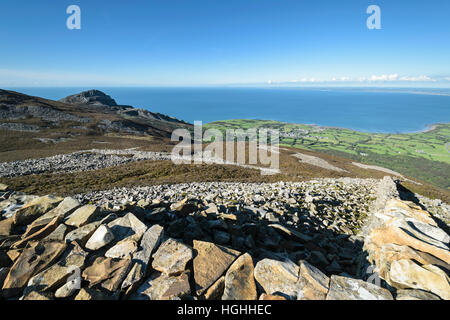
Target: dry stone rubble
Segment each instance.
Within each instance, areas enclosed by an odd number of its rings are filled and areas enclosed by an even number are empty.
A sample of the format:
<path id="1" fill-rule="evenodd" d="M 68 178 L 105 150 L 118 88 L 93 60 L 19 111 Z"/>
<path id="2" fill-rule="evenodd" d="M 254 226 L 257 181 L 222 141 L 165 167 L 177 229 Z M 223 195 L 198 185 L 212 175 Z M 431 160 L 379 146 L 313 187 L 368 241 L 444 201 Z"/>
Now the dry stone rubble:
<path id="1" fill-rule="evenodd" d="M 38 196 L 25 195 L 1 185 L 0 198 L 0 283 L 2 299 L 43 300 L 63 299 L 74 300 L 116 300 L 120 299 L 159 300 L 181 299 L 192 300 L 214 299 L 239 300 L 450 300 L 449 272 L 450 268 L 449 235 L 441 227 L 443 222 L 430 212 L 439 212 L 440 216 L 448 216 L 446 204 L 423 199 L 418 203 L 401 200 L 394 181 L 388 177 L 382 180 L 340 179 L 324 179 L 300 183 L 251 184 L 237 183 L 198 183 L 111 190 L 63 198 L 54 195 Z"/>

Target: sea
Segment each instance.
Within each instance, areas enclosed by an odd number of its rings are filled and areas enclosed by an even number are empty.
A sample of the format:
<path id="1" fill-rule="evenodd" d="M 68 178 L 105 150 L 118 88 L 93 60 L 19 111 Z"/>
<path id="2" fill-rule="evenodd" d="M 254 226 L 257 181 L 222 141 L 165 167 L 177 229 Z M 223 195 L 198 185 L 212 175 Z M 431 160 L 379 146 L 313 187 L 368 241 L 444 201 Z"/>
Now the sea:
<path id="1" fill-rule="evenodd" d="M 408 133 L 422 131 L 437 123 L 450 123 L 450 89 L 435 90 L 427 89 L 320 88 L 246 87 L 100 87 L 96 88 L 113 97 L 118 104 L 129 105 L 168 115 L 188 122 L 201 121 L 205 123 L 223 120 L 240 119 L 276 120 L 286 122 L 345 128 L 366 132 L 381 133 Z M 86 90 L 95 88 L 67 87 L 48 88 L 29 87 L 25 88 L 4 88 L 28 94 L 54 100 Z"/>

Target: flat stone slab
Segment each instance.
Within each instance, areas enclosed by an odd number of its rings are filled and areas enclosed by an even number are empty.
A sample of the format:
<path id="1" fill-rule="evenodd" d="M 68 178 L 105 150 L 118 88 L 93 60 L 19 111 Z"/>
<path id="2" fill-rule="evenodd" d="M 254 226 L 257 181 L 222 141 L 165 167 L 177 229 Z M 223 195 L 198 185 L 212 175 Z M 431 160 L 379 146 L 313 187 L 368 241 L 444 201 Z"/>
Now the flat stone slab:
<path id="1" fill-rule="evenodd" d="M 300 270 L 298 286 L 299 289 L 297 298 L 300 300 L 325 300 L 329 289 L 329 285 L 330 279 L 323 273 L 318 269 L 310 264 L 306 261 L 300 261 Z"/>
<path id="2" fill-rule="evenodd" d="M 130 239 L 126 239 L 111 247 L 105 254 L 105 256 L 110 258 L 125 259 L 131 259 L 134 252 L 137 250 L 138 246 L 136 242 L 134 240 Z"/>
<path id="3" fill-rule="evenodd" d="M 152 265 L 153 269 L 157 270 L 169 276 L 181 274 L 185 269 L 187 264 L 193 257 L 192 248 L 174 239 L 168 239 L 162 244 L 153 256 L 153 260 Z"/>
<path id="4" fill-rule="evenodd" d="M 180 298 L 191 295 L 191 290 L 189 282 L 189 273 L 184 273 L 178 276 L 168 276 L 164 274 L 155 274 L 150 277 L 144 284 L 139 287 L 136 293 L 131 296 L 131 299 L 136 300 L 170 300 L 176 298 Z"/>
<path id="5" fill-rule="evenodd" d="M 120 241 L 124 239 L 129 237 L 135 241 L 138 242 L 141 238 L 147 229 L 147 226 L 142 222 L 134 215 L 132 213 L 128 213 L 122 217 L 112 221 L 108 224 L 108 228 L 109 227 L 113 233 L 116 241 Z"/>
<path id="6" fill-rule="evenodd" d="M 254 271 L 253 260 L 251 256 L 247 253 L 240 256 L 230 267 L 227 272 L 225 278 L 225 284 L 224 293 L 221 300 L 257 300 L 257 293 L 256 286 L 254 278 Z"/>
<path id="7" fill-rule="evenodd" d="M 31 246 L 23 251 L 21 255 L 17 259 L 11 268 L 4 282 L 2 293 L 3 297 L 12 297 L 20 293 L 27 284 L 30 278 L 50 265 L 62 254 L 66 247 L 65 242 L 50 242 L 42 244 L 36 242 Z"/>
<path id="8" fill-rule="evenodd" d="M 76 227 L 80 227 L 86 225 L 86 224 L 91 222 L 95 218 L 98 213 L 98 209 L 96 206 L 90 205 L 86 205 L 82 207 L 77 209 L 74 212 L 68 216 L 65 222 L 66 225 L 68 225 Z"/>
<path id="9" fill-rule="evenodd" d="M 354 279 L 342 276 L 332 275 L 330 279 L 330 286 L 328 294 L 326 299 L 329 300 L 393 300 L 393 296 L 388 290 L 362 280 Z"/>
<path id="10" fill-rule="evenodd" d="M 193 240 L 193 247 L 196 255 L 193 262 L 194 277 L 197 295 L 200 295 L 219 279 L 240 254 L 241 252 L 208 242 Z"/>
<path id="11" fill-rule="evenodd" d="M 114 235 L 110 229 L 106 226 L 104 225 L 100 225 L 95 231 L 89 239 L 86 244 L 86 248 L 93 251 L 97 250 L 107 245 L 113 241 L 114 239 Z"/>
<path id="12" fill-rule="evenodd" d="M 289 299 L 297 299 L 298 290 L 299 268 L 296 264 L 289 260 L 281 261 L 270 259 L 265 259 L 257 262 L 254 272 L 255 279 L 263 288 L 267 294 L 273 295 L 274 294 L 283 296 Z"/>
<path id="13" fill-rule="evenodd" d="M 57 206 L 63 199 L 63 198 L 50 195 L 39 197 L 34 199 L 27 203 L 17 211 L 14 215 L 14 221 L 15 225 L 27 225 Z"/>

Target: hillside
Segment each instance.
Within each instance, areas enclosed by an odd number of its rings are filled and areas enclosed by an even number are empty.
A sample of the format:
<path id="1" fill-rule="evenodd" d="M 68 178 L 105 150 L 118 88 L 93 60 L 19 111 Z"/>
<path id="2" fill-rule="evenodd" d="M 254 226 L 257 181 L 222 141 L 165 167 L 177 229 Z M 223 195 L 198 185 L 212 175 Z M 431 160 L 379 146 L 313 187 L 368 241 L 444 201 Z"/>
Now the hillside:
<path id="1" fill-rule="evenodd" d="M 69 96 L 58 102 L 4 90 L 0 94 L 0 170 L 0 181 L 12 186 L 16 190 L 35 193 L 57 192 L 69 195 L 75 192 L 86 192 L 118 187 L 126 187 L 167 183 L 211 182 L 220 181 L 249 182 L 306 181 L 317 178 L 368 178 L 379 179 L 388 174 L 397 177 L 409 189 L 429 197 L 450 201 L 450 192 L 438 186 L 448 183 L 448 163 L 428 160 L 421 154 L 412 161 L 403 161 L 405 156 L 397 155 L 396 161 L 404 166 L 413 166 L 420 161 L 430 166 L 429 172 L 422 167 L 416 168 L 418 175 L 408 174 L 408 170 L 396 170 L 395 163 L 381 163 L 382 167 L 365 166 L 369 159 L 385 159 L 388 155 L 367 152 L 367 156 L 355 155 L 349 141 L 358 137 L 371 135 L 345 130 L 286 124 L 270 121 L 237 121 L 219 122 L 207 125 L 222 128 L 247 128 L 252 125 L 277 128 L 282 132 L 281 143 L 287 147 L 280 147 L 280 171 L 272 176 L 261 176 L 258 171 L 265 165 L 243 166 L 236 163 L 224 165 L 219 163 L 174 165 L 170 160 L 170 153 L 175 143 L 169 140 L 172 130 L 179 127 L 192 128 L 190 124 L 164 115 L 117 104 L 113 98 L 97 90 L 93 90 Z M 446 126 L 440 126 L 434 130 L 424 134 L 422 140 L 431 139 L 426 136 L 432 134 L 437 142 L 446 132 Z M 332 132 L 339 141 L 336 145 L 330 144 L 324 135 L 331 136 Z M 433 185 L 425 181 L 430 176 L 434 176 Z M 301 138 L 291 138 L 292 134 L 299 134 Z M 436 157 L 445 158 L 441 151 Z M 317 137 L 318 131 L 323 136 L 322 140 Z M 380 143 L 379 148 L 389 148 Z M 292 145 L 292 140 L 299 141 Z"/>
<path id="2" fill-rule="evenodd" d="M 408 299 L 430 300 L 449 299 L 449 252 L 450 192 L 411 176 L 382 167 L 369 165 L 322 150 L 309 150 L 286 144 L 278 149 L 279 168 L 266 176 L 267 164 L 258 163 L 250 165 L 239 163 L 237 155 L 224 164 L 223 159 L 203 154 L 201 164 L 171 162 L 171 152 L 175 143 L 170 140 L 171 130 L 178 127 L 191 129 L 191 125 L 167 116 L 117 104 L 114 99 L 99 91 L 93 90 L 52 101 L 1 90 L 0 210 L 0 299 L 47 300 L 231 300 L 235 299 L 302 300 L 403 300 Z M 251 121 L 230 122 L 233 128 L 259 124 Z M 283 135 L 290 135 L 279 122 L 262 123 L 282 129 Z M 309 139 L 310 134 L 295 128 Z M 219 123 L 223 130 L 229 124 Z M 368 281 L 376 275 L 376 282 Z"/>
<path id="3" fill-rule="evenodd" d="M 136 109 L 130 106 L 117 105 L 115 100 L 98 90 L 91 90 L 67 97 L 58 101 L 54 101 L 10 91 L 0 90 L 0 117 L 2 122 L 0 128 L 6 130 L 19 132 L 48 133 L 54 134 L 58 131 L 67 135 L 89 135 L 113 133 L 128 133 L 136 135 L 169 137 L 173 129 L 178 126 L 187 127 L 187 123 L 158 113 L 154 113 L 141 109 Z"/>
<path id="4" fill-rule="evenodd" d="M 165 142 L 161 147 L 159 142 L 168 138 L 173 130 L 180 127 L 191 128 L 190 124 L 165 115 L 131 107 L 117 105 L 113 99 L 100 91 L 94 90 L 84 92 L 56 101 L 30 96 L 12 91 L 0 90 L 0 161 L 10 161 L 49 156 L 73 152 L 87 148 L 101 148 L 107 145 L 114 145 L 121 148 L 132 145 L 145 145 L 147 140 L 152 140 L 152 145 L 159 150 L 164 148 Z"/>
<path id="5" fill-rule="evenodd" d="M 314 151 L 318 151 L 328 154 L 348 158 L 366 164 L 379 166 L 391 169 L 403 174 L 423 180 L 445 189 L 450 189 L 450 154 L 448 147 L 450 140 L 450 124 L 439 124 L 424 132 L 405 134 L 387 134 L 359 132 L 347 129 L 298 124 L 259 120 L 230 120 L 213 122 L 203 126 L 207 128 L 216 128 L 222 130 L 230 129 L 267 128 L 279 129 L 280 133 L 280 144 L 286 146 Z"/>

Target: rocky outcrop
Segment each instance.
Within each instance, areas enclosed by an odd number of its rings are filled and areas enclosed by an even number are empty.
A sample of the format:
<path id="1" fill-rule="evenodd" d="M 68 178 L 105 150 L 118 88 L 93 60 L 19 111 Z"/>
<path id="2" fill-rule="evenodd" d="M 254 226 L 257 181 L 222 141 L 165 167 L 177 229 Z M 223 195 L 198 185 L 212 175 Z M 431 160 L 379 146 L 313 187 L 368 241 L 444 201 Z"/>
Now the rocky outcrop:
<path id="1" fill-rule="evenodd" d="M 77 116 L 77 115 L 53 108 L 49 106 L 31 105 L 24 106 L 22 105 L 9 105 L 0 107 L 0 118 L 6 120 L 14 121 L 19 120 L 24 120 L 28 118 L 35 118 L 55 124 L 58 124 L 63 121 L 82 123 L 88 123 L 92 122 L 92 118 Z M 39 131 L 39 127 L 20 124 L 3 124 L 2 128 L 15 131 Z"/>
<path id="2" fill-rule="evenodd" d="M 109 96 L 102 92 L 98 90 L 91 90 L 85 91 L 80 93 L 69 96 L 58 101 L 69 104 L 82 105 L 92 105 L 107 106 L 112 107 L 117 105 L 116 101 Z"/>
<path id="3" fill-rule="evenodd" d="M 315 191 L 310 184 L 291 184 L 257 185 L 221 184 L 219 189 L 224 193 L 215 193 L 214 184 L 193 184 L 190 189 L 182 191 L 184 186 L 157 187 L 149 199 L 138 194 L 123 196 L 120 203 L 101 203 L 105 200 L 85 195 L 78 200 L 53 196 L 37 197 L 23 195 L 10 190 L 5 185 L 0 193 L 0 208 L 10 208 L 0 221 L 0 281 L 2 297 L 7 299 L 40 300 L 48 299 L 103 300 L 131 299 L 144 300 L 188 299 L 243 300 L 424 300 L 449 299 L 449 235 L 439 228 L 434 216 L 416 204 L 400 200 L 393 180 L 387 178 L 377 182 L 367 199 L 376 194 L 376 199 L 366 205 L 372 208 L 367 217 L 358 217 L 365 226 L 357 237 L 347 230 L 355 220 L 345 210 L 341 213 L 326 186 L 331 180 L 316 182 L 323 195 Z M 334 219 L 342 219 L 337 228 L 325 218 L 331 211 L 338 211 Z M 316 216 L 320 224 L 306 223 Z M 333 205 L 319 206 L 325 199 Z M 343 181 L 334 179 L 334 187 Z M 355 210 L 357 202 L 349 201 Z M 351 186 L 359 191 L 364 187 Z M 116 190 L 115 196 L 124 195 Z"/>
<path id="4" fill-rule="evenodd" d="M 111 132 L 119 133 L 170 137 L 173 130 L 178 127 L 192 127 L 188 123 L 171 117 L 141 109 L 136 109 L 131 106 L 118 105 L 113 98 L 98 90 L 90 90 L 66 97 L 58 101 L 54 101 L 10 91 L 0 89 L 0 117 L 3 121 L 0 125 L 0 130 L 31 132 L 47 132 L 50 128 L 53 132 L 49 138 L 41 136 L 33 138 L 44 143 L 57 143 L 71 139 L 79 134 L 91 134 L 100 135 Z M 67 125 L 77 130 L 73 133 L 67 135 Z M 58 130 L 63 137 L 54 137 Z"/>
<path id="5" fill-rule="evenodd" d="M 449 282 L 450 266 L 450 236 L 440 228 L 433 217 L 421 207 L 412 202 L 400 200 L 394 197 L 384 198 L 384 206 L 377 207 L 365 231 L 366 235 L 364 247 L 369 265 L 365 264 L 363 276 L 373 282 L 383 283 L 393 294 L 405 299 L 409 297 L 413 299 L 426 299 L 437 296 L 446 300 L 450 299 L 450 286 Z"/>
<path id="6" fill-rule="evenodd" d="M 40 131 L 40 127 L 38 126 L 20 123 L 13 122 L 11 123 L 0 123 L 0 129 L 12 131 L 27 132 L 38 132 Z"/>

